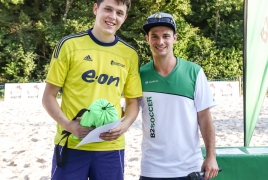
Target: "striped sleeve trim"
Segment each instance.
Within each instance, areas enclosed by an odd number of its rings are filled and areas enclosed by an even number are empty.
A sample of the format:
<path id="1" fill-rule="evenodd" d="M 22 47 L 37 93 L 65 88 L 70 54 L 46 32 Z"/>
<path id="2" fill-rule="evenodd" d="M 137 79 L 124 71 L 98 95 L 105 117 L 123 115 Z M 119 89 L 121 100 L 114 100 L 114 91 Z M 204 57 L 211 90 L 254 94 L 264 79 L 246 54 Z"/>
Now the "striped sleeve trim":
<path id="1" fill-rule="evenodd" d="M 137 52 L 137 50 L 132 46 L 119 37 L 118 40 L 127 46 L 131 48 Z"/>
<path id="2" fill-rule="evenodd" d="M 81 37 L 89 34 L 85 31 L 86 32 L 81 32 L 76 34 L 72 34 L 64 37 L 60 40 L 56 46 L 54 54 L 54 58 L 58 58 L 60 50 L 65 41 L 66 41 L 73 38 Z"/>
<path id="3" fill-rule="evenodd" d="M 136 49 L 132 46 L 119 37 L 118 40 L 127 46 L 131 48 L 138 54 L 138 53 Z M 140 74 L 140 67 L 139 69 L 140 63 L 140 56 L 138 55 L 138 71 Z"/>

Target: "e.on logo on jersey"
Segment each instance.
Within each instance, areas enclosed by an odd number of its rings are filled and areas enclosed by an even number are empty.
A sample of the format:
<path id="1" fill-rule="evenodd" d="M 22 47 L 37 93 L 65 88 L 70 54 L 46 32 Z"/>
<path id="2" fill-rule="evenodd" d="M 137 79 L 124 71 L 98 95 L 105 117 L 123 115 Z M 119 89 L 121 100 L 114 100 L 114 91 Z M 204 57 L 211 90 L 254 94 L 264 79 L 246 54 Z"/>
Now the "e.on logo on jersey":
<path id="1" fill-rule="evenodd" d="M 266 42 L 267 44 L 268 38 L 268 17 L 265 18 L 265 23 L 262 29 L 261 34 L 261 38 L 265 44 Z"/>
<path id="2" fill-rule="evenodd" d="M 104 74 L 96 75 L 96 74 L 95 70 L 91 70 L 87 71 L 82 74 L 82 78 L 85 82 L 92 83 L 96 81 L 100 84 L 106 84 L 108 85 L 115 84 L 116 88 L 118 86 L 120 79 L 119 77 L 115 77 L 107 75 L 108 74 Z"/>

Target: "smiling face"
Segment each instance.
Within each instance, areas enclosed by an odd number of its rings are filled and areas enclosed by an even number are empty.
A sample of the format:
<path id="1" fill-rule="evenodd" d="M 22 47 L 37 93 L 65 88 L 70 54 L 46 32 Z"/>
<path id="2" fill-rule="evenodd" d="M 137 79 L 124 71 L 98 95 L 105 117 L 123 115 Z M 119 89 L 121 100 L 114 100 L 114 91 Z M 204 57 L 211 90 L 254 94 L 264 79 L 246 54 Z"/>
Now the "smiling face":
<path id="1" fill-rule="evenodd" d="M 162 57 L 173 56 L 173 45 L 176 41 L 177 40 L 177 36 L 173 31 L 171 28 L 164 26 L 158 26 L 150 29 L 150 30 L 147 36 L 146 34 L 146 39 L 149 45 L 151 50 L 154 57 Z"/>
<path id="2" fill-rule="evenodd" d="M 104 36 L 113 36 L 116 32 L 121 26 L 125 20 L 127 16 L 127 6 L 120 1 L 121 2 L 117 2 L 114 0 L 105 0 L 98 6 L 95 2 L 94 7 L 94 13 L 96 16 L 95 24 L 93 29 L 95 34 L 94 35 L 96 34 L 103 37 Z"/>

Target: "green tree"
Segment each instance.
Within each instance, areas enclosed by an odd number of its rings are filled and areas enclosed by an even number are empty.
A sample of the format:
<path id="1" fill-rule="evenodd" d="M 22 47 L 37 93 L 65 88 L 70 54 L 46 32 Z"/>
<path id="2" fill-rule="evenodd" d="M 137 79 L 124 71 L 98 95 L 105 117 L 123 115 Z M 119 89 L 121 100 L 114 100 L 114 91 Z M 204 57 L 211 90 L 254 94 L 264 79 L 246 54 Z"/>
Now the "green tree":
<path id="1" fill-rule="evenodd" d="M 173 14 L 176 21 L 178 36 L 178 40 L 174 47 L 174 51 L 175 55 L 200 64 L 209 78 L 223 78 L 242 75 L 242 36 L 243 0 L 229 0 L 225 1 L 221 0 L 134 0 L 126 21 L 118 32 L 119 36 L 133 46 L 139 53 L 142 65 L 152 59 L 151 53 L 144 36 L 145 36 L 141 28 L 148 16 L 159 11 Z M 93 8 L 94 1 L 82 0 L 0 0 L 0 7 L 0 83 L 11 82 L 26 82 L 43 81 L 47 73 L 52 53 L 57 42 L 64 36 L 78 32 L 84 31 L 93 26 L 95 17 L 93 13 Z"/>
<path id="2" fill-rule="evenodd" d="M 0 21 L 0 66 L 1 64 L 0 73 L 1 75 L 0 82 L 18 82 L 43 81 L 46 75 L 52 52 L 56 44 L 63 36 L 80 31 L 84 31 L 93 24 L 94 16 L 92 11 L 92 7 L 94 2 L 85 0 L 75 1 L 69 0 L 65 1 L 57 0 L 37 0 L 33 1 L 29 0 L 19 1 L 13 0 L 2 0 L 0 3 L 0 11 L 3 15 Z"/>
<path id="3" fill-rule="evenodd" d="M 205 70 L 210 78 L 224 78 L 236 76 L 241 76 L 242 72 L 242 55 L 243 15 L 243 0 L 229 0 L 225 1 L 221 0 L 191 0 L 192 11 L 190 15 L 184 17 L 192 26 L 199 28 L 200 36 L 210 39 L 215 47 L 211 47 L 211 53 L 213 56 L 211 60 L 212 64 L 217 70 L 212 74 L 208 71 Z M 192 60 L 202 65 L 209 61 L 203 60 L 206 62 L 201 62 L 195 58 L 194 56 Z M 197 43 L 193 44 L 197 46 Z"/>

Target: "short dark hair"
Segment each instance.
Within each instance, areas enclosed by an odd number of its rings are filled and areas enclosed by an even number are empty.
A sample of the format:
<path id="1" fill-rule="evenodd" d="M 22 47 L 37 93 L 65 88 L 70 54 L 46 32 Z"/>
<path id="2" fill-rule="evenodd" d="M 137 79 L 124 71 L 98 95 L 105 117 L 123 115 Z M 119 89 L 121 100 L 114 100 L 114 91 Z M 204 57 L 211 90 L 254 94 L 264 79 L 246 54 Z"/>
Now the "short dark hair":
<path id="1" fill-rule="evenodd" d="M 131 0 L 114 0 L 119 4 L 121 2 L 127 6 L 127 12 L 129 12 L 131 5 Z M 97 2 L 96 2 L 98 6 L 105 0 L 97 0 Z"/>

